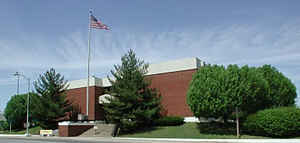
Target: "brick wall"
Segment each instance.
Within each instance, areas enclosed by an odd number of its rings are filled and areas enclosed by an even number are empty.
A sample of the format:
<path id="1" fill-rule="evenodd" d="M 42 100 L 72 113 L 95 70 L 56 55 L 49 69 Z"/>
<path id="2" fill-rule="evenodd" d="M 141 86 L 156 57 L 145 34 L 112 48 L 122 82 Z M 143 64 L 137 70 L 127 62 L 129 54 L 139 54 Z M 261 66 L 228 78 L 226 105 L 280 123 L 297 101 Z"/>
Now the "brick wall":
<path id="1" fill-rule="evenodd" d="M 172 116 L 179 116 L 186 117 L 193 116 L 193 114 L 190 110 L 186 102 L 186 95 L 189 85 L 189 83 L 192 79 L 193 74 L 196 72 L 196 68 L 191 70 L 180 71 L 174 72 L 165 73 L 150 75 L 146 76 L 146 79 L 151 79 L 151 88 L 156 88 L 162 96 L 162 105 L 164 110 L 162 111 L 163 115 Z M 103 94 L 105 90 L 101 87 L 97 87 L 93 86 L 89 88 L 89 97 L 90 101 L 89 108 L 89 115 L 88 120 L 104 120 L 103 114 L 103 110 L 102 105 L 99 104 L 99 96 Z M 67 90 L 67 97 L 72 103 L 72 104 L 78 108 L 80 113 L 86 114 L 86 88 L 78 88 L 74 89 Z"/>
<path id="2" fill-rule="evenodd" d="M 151 88 L 156 88 L 160 93 L 162 97 L 162 102 L 161 102 L 164 109 L 161 113 L 168 116 L 180 116 L 184 117 L 193 116 L 193 114 L 189 108 L 186 102 L 186 95 L 189 85 L 189 84 L 192 79 L 193 74 L 196 72 L 196 69 L 192 69 L 194 70 L 189 70 L 181 71 L 166 73 L 151 75 L 147 76 L 147 78 L 151 80 Z"/>
<path id="3" fill-rule="evenodd" d="M 95 127 L 93 126 L 95 125 L 60 125 L 59 128 L 59 136 L 63 137 L 67 137 L 78 136 L 80 135 L 91 128 Z"/>
<path id="4" fill-rule="evenodd" d="M 103 94 L 104 91 L 103 88 L 99 87 L 91 86 L 93 87 L 89 87 L 89 113 L 88 120 L 102 120 L 103 118 L 103 113 L 102 115 L 103 110 L 102 110 L 100 105 L 99 104 L 99 96 Z M 71 102 L 73 106 L 77 108 L 80 113 L 85 114 L 86 114 L 86 88 L 74 88 L 76 89 L 71 89 L 67 90 L 66 95 L 67 93 L 67 99 Z"/>
<path id="5" fill-rule="evenodd" d="M 100 87 L 96 87 L 95 90 L 95 103 L 94 101 L 95 105 L 95 110 L 96 108 L 95 113 L 95 119 L 98 120 L 104 120 L 104 110 L 102 105 L 100 104 L 99 103 L 99 96 L 103 95 L 104 93 L 104 89 Z"/>

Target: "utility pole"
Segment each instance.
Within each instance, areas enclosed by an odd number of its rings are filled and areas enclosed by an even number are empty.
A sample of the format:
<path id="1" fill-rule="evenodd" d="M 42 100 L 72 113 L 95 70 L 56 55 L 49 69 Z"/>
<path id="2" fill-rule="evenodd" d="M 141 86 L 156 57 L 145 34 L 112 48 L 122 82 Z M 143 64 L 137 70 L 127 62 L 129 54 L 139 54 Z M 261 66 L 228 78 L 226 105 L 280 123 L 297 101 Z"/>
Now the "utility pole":
<path id="1" fill-rule="evenodd" d="M 29 131 L 29 109 L 30 95 L 29 96 L 30 92 L 30 78 L 27 78 L 28 82 L 28 88 L 27 103 L 27 116 L 26 131 L 26 135 L 27 137 L 30 136 Z"/>
<path id="2" fill-rule="evenodd" d="M 16 74 L 12 74 L 17 77 L 17 94 L 15 95 L 19 95 L 20 81 L 20 76 L 21 76 L 19 72 L 14 73 Z M 10 134 L 11 132 L 11 118 L 10 120 Z"/>
<path id="3" fill-rule="evenodd" d="M 20 74 L 17 72 L 16 71 L 17 77 L 17 95 L 19 95 L 19 91 L 20 83 Z"/>
<path id="4" fill-rule="evenodd" d="M 25 75 L 21 74 L 18 72 L 17 72 L 13 75 L 16 76 L 17 76 L 18 82 L 17 90 L 17 94 L 19 94 L 19 77 L 21 76 L 26 79 L 27 79 L 28 83 L 28 87 L 27 102 L 27 107 L 26 111 L 27 110 L 26 125 L 26 134 L 25 134 L 27 137 L 30 136 L 29 133 L 29 101 L 30 103 L 29 99 L 30 101 L 29 95 L 30 97 L 29 93 L 30 95 L 30 78 L 26 77 Z"/>
<path id="5" fill-rule="evenodd" d="M 17 77 L 17 96 L 19 93 L 19 82 L 21 74 L 18 72 L 14 73 L 16 74 L 12 74 Z"/>

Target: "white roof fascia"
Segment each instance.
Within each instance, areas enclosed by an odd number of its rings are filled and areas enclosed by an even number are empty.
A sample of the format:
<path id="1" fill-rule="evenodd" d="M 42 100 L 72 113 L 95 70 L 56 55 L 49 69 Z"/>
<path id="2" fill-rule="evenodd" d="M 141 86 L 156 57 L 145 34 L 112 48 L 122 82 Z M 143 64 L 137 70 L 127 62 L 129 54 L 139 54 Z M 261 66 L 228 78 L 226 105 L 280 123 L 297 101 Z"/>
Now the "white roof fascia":
<path id="1" fill-rule="evenodd" d="M 87 125 L 91 125 L 91 126 L 95 125 L 95 122 L 91 121 L 87 122 L 88 121 L 80 122 L 76 122 L 66 121 L 62 121 L 64 122 L 59 122 L 58 125 L 61 126 L 78 126 Z"/>
<path id="2" fill-rule="evenodd" d="M 163 62 L 155 64 L 150 64 L 148 69 L 148 73 L 145 75 L 151 75 L 165 73 L 180 71 L 196 69 L 204 65 L 204 62 L 195 57 L 191 58 L 188 58 Z M 103 87 L 109 87 L 112 85 L 111 84 L 108 78 L 99 78 L 92 76 L 94 77 L 90 77 L 90 86 Z M 87 79 L 83 79 L 79 80 L 76 80 L 68 82 L 69 85 L 67 89 L 71 89 L 87 87 Z"/>
<path id="3" fill-rule="evenodd" d="M 148 73 L 145 75 L 150 75 L 164 73 L 180 71 L 187 70 L 196 69 L 202 66 L 202 62 L 197 58 L 193 57 L 195 58 L 187 58 L 178 60 L 174 60 L 160 63 L 156 64 L 150 64 L 148 69 Z"/>
<path id="4" fill-rule="evenodd" d="M 68 82 L 67 85 L 68 83 L 68 88 L 66 89 L 71 89 L 80 88 L 87 87 L 87 79 L 79 79 L 81 80 L 76 80 Z M 102 82 L 100 78 L 92 77 L 90 77 L 89 86 L 101 86 L 102 84 Z"/>
<path id="5" fill-rule="evenodd" d="M 111 84 L 108 78 L 102 78 L 102 87 L 110 87 L 111 85 Z"/>

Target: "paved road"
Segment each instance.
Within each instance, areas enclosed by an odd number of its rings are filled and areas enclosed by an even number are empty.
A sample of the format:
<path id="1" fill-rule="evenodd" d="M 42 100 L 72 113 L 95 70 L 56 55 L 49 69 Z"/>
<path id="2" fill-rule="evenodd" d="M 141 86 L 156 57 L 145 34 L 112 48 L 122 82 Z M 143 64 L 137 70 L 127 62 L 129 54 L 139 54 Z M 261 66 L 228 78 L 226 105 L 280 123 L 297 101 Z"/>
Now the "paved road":
<path id="1" fill-rule="evenodd" d="M 59 138 L 55 137 L 14 137 L 0 137 L 0 143 L 173 143 L 173 141 L 161 141 L 143 140 L 127 140 L 107 138 L 88 138 L 90 137 L 84 138 L 65 137 L 62 137 Z M 200 142 L 203 143 L 208 143 L 206 142 Z M 184 142 L 179 142 L 182 143 L 186 143 Z M 208 142 L 211 143 L 213 142 Z"/>
<path id="2" fill-rule="evenodd" d="M 47 138 L 43 139 L 31 138 L 18 138 L 4 137 L 0 137 L 0 143 L 97 143 L 95 142 L 100 143 L 117 143 L 119 142 L 105 141 L 99 141 L 83 140 L 66 139 L 51 139 Z"/>
<path id="3" fill-rule="evenodd" d="M 290 139 L 286 140 L 280 139 L 157 139 L 151 138 L 153 139 L 147 138 L 114 138 L 92 137 L 44 137 L 34 136 L 30 137 L 4 136 L 0 136 L 0 143 L 300 143 L 300 139 Z"/>
<path id="4" fill-rule="evenodd" d="M 95 142 L 86 141 L 82 141 L 66 140 L 47 140 L 31 139 L 15 138 L 0 138 L 0 143 L 93 143 Z"/>
<path id="5" fill-rule="evenodd" d="M 169 141 L 151 140 L 127 139 L 122 139 L 102 138 L 84 138 L 76 137 L 78 138 L 70 137 L 26 137 L 1 137 L 0 135 L 0 143 L 175 143 L 173 142 L 182 143 L 191 143 L 187 141 Z M 199 143 L 215 143 L 217 142 L 212 142 L 202 141 Z"/>

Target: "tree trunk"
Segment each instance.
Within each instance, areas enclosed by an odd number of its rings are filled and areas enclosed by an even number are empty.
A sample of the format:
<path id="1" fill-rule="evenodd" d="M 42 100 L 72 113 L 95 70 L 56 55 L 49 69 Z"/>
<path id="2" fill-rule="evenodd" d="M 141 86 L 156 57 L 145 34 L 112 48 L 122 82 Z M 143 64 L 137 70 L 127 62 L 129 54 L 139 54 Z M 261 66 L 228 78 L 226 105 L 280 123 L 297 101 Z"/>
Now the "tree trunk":
<path id="1" fill-rule="evenodd" d="M 224 124 L 228 124 L 228 116 L 224 115 L 223 116 Z"/>
<path id="2" fill-rule="evenodd" d="M 10 123 L 10 134 L 12 129 L 11 126 L 11 121 Z"/>
<path id="3" fill-rule="evenodd" d="M 236 112 L 235 110 L 236 114 L 236 129 L 237 133 L 236 131 L 237 135 L 237 138 L 240 138 L 240 134 L 239 123 L 239 117 L 238 112 L 239 114 L 238 107 L 236 107 Z"/>

